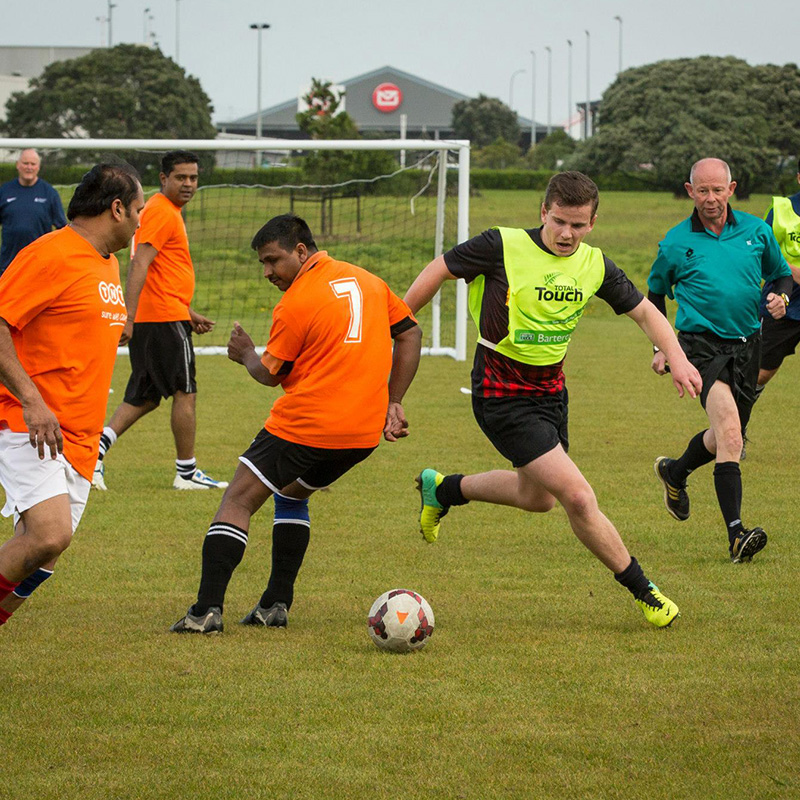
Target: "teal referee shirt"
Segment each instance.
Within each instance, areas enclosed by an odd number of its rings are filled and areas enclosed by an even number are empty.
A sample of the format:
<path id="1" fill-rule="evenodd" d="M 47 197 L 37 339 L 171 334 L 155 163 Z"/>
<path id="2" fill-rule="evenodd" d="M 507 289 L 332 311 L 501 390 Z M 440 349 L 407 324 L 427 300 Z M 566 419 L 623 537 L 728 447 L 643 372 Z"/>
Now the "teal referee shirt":
<path id="1" fill-rule="evenodd" d="M 770 229 L 763 220 L 749 213 L 733 210 L 728 206 L 726 225 L 719 236 L 704 227 L 695 208 L 691 217 L 681 222 L 669 231 L 659 245 L 659 250 L 648 279 L 649 290 L 654 294 L 665 295 L 677 301 L 676 329 L 685 332 L 711 332 L 725 339 L 748 337 L 760 328 L 759 305 L 762 280 L 771 281 L 792 274 Z"/>

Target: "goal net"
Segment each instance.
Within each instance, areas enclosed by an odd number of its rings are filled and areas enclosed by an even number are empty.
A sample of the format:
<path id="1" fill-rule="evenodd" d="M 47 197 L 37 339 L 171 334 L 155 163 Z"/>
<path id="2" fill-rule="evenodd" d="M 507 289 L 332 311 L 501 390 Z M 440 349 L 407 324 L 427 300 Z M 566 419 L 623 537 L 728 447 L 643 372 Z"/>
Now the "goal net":
<path id="1" fill-rule="evenodd" d="M 147 198 L 158 190 L 159 161 L 164 152 L 177 149 L 191 150 L 200 156 L 200 189 L 183 210 L 197 280 L 192 308 L 217 322 L 214 331 L 194 338 L 197 353 L 223 353 L 234 321 L 238 321 L 260 346 L 267 341 L 272 309 L 282 293 L 263 279 L 263 270 L 249 244 L 257 231 L 270 217 L 292 211 L 307 220 L 319 248 L 328 251 L 336 259 L 352 262 L 383 278 L 400 297 L 427 263 L 453 245 L 467 238 L 469 149 L 466 142 L 395 140 L 302 141 L 288 140 L 255 140 L 220 139 L 183 141 L 135 140 L 3 140 L 0 148 L 37 147 L 43 158 L 42 177 L 59 188 L 65 208 L 82 170 L 110 155 L 126 160 L 138 167 Z M 466 359 L 466 289 L 462 281 L 446 283 L 435 300 L 420 312 L 424 353 Z M 131 253 L 125 250 L 118 253 L 124 285 Z"/>

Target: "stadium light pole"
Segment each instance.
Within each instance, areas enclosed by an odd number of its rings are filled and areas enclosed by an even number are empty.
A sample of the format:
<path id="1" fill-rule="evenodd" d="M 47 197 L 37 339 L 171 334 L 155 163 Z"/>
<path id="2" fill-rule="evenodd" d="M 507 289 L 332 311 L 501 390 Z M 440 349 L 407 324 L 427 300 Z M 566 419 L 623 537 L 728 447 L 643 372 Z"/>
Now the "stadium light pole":
<path id="1" fill-rule="evenodd" d="M 261 140 L 262 136 L 262 32 L 270 28 L 270 24 L 262 23 L 254 23 L 249 26 L 258 32 L 257 53 L 257 106 L 256 129 L 256 138 Z M 261 155 L 260 151 L 256 153 L 257 166 L 260 166 Z"/>
<path id="2" fill-rule="evenodd" d="M 536 123 L 535 119 L 536 115 L 536 53 L 533 49 L 530 53 L 532 57 L 532 87 L 531 110 L 531 147 L 536 146 Z"/>
<path id="3" fill-rule="evenodd" d="M 584 138 L 588 141 L 590 128 L 590 43 L 590 32 L 585 29 L 586 41 L 586 102 L 584 126 L 585 134 Z"/>
<path id="4" fill-rule="evenodd" d="M 548 80 L 547 103 L 547 132 L 548 136 L 552 133 L 552 128 L 551 104 L 552 96 L 552 50 L 550 46 L 546 46 L 545 49 L 548 54 Z"/>
<path id="5" fill-rule="evenodd" d="M 175 14 L 176 18 L 175 29 L 175 60 L 177 64 L 179 61 L 179 41 L 180 19 L 179 9 L 180 5 L 180 0 L 175 0 Z"/>
<path id="6" fill-rule="evenodd" d="M 111 0 L 108 0 L 108 12 L 107 16 L 108 26 L 108 47 L 111 48 L 113 39 L 112 32 L 112 17 L 113 9 L 116 8 L 116 4 L 111 2 Z"/>
<path id="7" fill-rule="evenodd" d="M 569 136 L 571 128 L 572 104 L 572 48 L 573 44 L 571 39 L 567 39 L 568 51 L 568 90 L 567 95 L 568 109 L 567 120 L 565 129 Z"/>
<path id="8" fill-rule="evenodd" d="M 623 19 L 619 14 L 613 17 L 618 23 L 619 27 L 618 40 L 618 74 L 622 72 L 623 66 Z"/>
<path id="9" fill-rule="evenodd" d="M 513 109 L 513 93 L 514 81 L 515 77 L 519 74 L 525 73 L 526 69 L 520 68 L 513 72 L 510 78 L 509 91 L 509 108 Z"/>

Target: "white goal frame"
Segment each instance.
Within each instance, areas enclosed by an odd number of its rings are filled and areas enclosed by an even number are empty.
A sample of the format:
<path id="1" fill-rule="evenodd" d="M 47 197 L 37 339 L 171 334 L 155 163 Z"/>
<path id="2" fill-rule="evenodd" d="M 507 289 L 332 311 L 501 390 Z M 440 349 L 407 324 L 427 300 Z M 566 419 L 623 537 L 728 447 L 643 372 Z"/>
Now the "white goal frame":
<path id="1" fill-rule="evenodd" d="M 458 154 L 457 225 L 457 242 L 469 239 L 470 160 L 470 142 L 466 140 L 424 140 L 402 139 L 372 140 L 296 140 L 265 138 L 229 139 L 156 139 L 0 138 L 0 150 L 20 150 L 24 148 L 107 151 L 131 150 L 160 151 L 183 149 L 194 151 L 244 151 L 341 150 L 438 151 L 441 155 L 453 150 Z M 440 302 L 438 292 L 432 303 L 432 345 L 423 349 L 423 354 L 449 356 L 462 362 L 467 358 L 467 287 L 463 280 L 458 279 L 456 290 L 455 347 L 442 347 L 440 339 Z M 438 171 L 438 194 L 434 257 L 442 255 L 444 234 L 444 209 L 447 168 Z M 225 353 L 225 348 L 213 347 L 209 348 L 197 347 L 196 353 Z M 120 352 L 127 352 L 127 348 L 120 348 Z"/>

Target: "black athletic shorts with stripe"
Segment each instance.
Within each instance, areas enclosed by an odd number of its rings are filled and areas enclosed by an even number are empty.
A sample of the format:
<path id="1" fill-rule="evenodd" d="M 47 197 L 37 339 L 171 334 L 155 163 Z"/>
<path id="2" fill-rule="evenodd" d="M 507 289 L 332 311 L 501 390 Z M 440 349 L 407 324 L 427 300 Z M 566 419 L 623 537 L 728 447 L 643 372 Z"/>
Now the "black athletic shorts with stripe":
<path id="1" fill-rule="evenodd" d="M 125 393 L 124 402 L 139 407 L 147 402 L 160 403 L 161 399 L 170 397 L 179 392 L 190 394 L 197 393 L 194 349 L 192 342 L 192 330 L 189 321 L 151 322 L 135 323 L 133 336 L 129 344 L 129 349 L 132 371 Z"/>
<path id="2" fill-rule="evenodd" d="M 371 454 L 377 448 L 326 449 L 290 442 L 271 433 L 265 429 L 261 429 L 248 448 L 239 458 L 272 492 L 279 492 L 295 481 L 309 489 L 316 490 L 326 488 Z"/>
<path id="3" fill-rule="evenodd" d="M 541 396 L 485 397 L 473 394 L 472 401 L 474 416 L 481 429 L 499 453 L 517 468 L 522 467 L 561 444 L 565 452 L 569 450 L 568 427 L 568 393 L 565 385 L 562 390 L 551 395 Z"/>
<path id="4" fill-rule="evenodd" d="M 704 383 L 700 397 L 701 403 L 705 409 L 709 391 L 716 381 L 720 381 L 730 386 L 734 400 L 738 409 L 742 430 L 746 428 L 755 401 L 761 349 L 761 335 L 760 330 L 745 339 L 724 339 L 709 332 L 695 333 L 679 332 L 678 340 L 688 359 L 698 370 Z"/>

